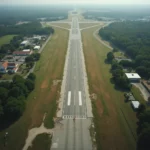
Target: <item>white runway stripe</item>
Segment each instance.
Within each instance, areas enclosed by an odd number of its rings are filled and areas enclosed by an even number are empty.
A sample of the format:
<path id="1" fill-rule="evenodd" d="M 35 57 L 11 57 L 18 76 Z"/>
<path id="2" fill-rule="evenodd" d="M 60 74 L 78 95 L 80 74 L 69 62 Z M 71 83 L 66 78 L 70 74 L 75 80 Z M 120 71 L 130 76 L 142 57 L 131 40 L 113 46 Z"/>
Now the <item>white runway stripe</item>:
<path id="1" fill-rule="evenodd" d="M 71 101 L 71 91 L 69 91 L 68 94 L 68 103 L 66 104 L 70 105 Z"/>
<path id="2" fill-rule="evenodd" d="M 81 91 L 79 91 L 79 104 L 81 107 L 82 103 Z"/>

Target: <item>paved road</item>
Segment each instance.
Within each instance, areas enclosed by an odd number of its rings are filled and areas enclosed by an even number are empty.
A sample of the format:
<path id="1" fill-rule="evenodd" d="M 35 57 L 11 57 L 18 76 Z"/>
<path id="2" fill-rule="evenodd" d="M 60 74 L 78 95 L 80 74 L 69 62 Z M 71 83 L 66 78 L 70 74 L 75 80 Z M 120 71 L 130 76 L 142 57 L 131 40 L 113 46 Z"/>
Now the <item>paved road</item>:
<path id="1" fill-rule="evenodd" d="M 62 115 L 63 121 L 60 122 L 60 127 L 54 129 L 54 133 L 52 141 L 52 145 L 51 149 L 54 150 L 92 150 L 92 144 L 90 135 L 89 130 L 89 128 L 91 124 L 91 119 L 87 117 L 87 107 L 86 109 L 87 103 L 86 105 L 87 99 L 85 93 L 85 74 L 83 66 L 83 60 L 81 36 L 78 19 L 77 17 L 73 17 L 70 31 L 68 49 L 67 67 L 66 70 L 66 80 L 64 97 L 63 102 L 63 106 Z M 58 125 L 59 127 L 59 122 Z"/>

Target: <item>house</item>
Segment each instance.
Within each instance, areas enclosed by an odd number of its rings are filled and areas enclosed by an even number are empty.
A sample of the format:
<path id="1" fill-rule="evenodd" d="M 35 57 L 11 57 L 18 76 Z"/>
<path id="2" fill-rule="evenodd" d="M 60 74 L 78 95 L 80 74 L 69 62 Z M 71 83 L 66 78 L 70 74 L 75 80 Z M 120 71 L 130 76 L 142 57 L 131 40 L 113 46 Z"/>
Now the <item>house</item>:
<path id="1" fill-rule="evenodd" d="M 15 56 L 27 56 L 32 54 L 32 53 L 31 49 L 30 51 L 14 51 L 13 54 Z"/>
<path id="2" fill-rule="evenodd" d="M 33 39 L 36 39 L 41 40 L 42 37 L 40 36 L 34 36 Z"/>
<path id="3" fill-rule="evenodd" d="M 27 41 L 22 41 L 20 45 L 22 46 L 26 46 L 29 45 L 29 41 L 25 40 Z"/>
<path id="4" fill-rule="evenodd" d="M 35 45 L 34 50 L 39 50 L 40 48 L 40 46 L 36 46 Z"/>
<path id="5" fill-rule="evenodd" d="M 139 101 L 132 101 L 131 104 L 134 110 L 138 109 L 140 105 Z"/>
<path id="6" fill-rule="evenodd" d="M 140 82 L 141 78 L 137 73 L 125 73 L 126 77 L 132 82 Z"/>
<path id="7" fill-rule="evenodd" d="M 17 64 L 13 62 L 12 63 L 8 62 L 7 70 L 8 69 L 12 69 L 18 67 L 18 64 Z"/>
<path id="8" fill-rule="evenodd" d="M 0 64 L 0 73 L 7 73 L 7 70 L 8 62 L 6 61 Z"/>

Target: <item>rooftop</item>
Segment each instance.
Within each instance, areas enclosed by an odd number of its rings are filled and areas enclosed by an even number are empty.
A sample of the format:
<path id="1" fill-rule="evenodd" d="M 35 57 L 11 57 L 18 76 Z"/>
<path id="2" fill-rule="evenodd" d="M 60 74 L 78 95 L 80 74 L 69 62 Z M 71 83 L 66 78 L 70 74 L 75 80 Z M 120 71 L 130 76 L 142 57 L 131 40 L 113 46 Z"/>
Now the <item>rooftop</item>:
<path id="1" fill-rule="evenodd" d="M 134 108 L 137 109 L 138 109 L 140 104 L 139 101 L 133 101 L 131 102 Z"/>
<path id="2" fill-rule="evenodd" d="M 27 41 L 22 41 L 21 44 L 25 44 L 29 42 L 26 40 Z"/>
<path id="3" fill-rule="evenodd" d="M 141 79 L 141 77 L 136 73 L 125 73 L 125 75 L 126 75 L 128 79 L 132 79 L 136 78 L 137 79 Z"/>

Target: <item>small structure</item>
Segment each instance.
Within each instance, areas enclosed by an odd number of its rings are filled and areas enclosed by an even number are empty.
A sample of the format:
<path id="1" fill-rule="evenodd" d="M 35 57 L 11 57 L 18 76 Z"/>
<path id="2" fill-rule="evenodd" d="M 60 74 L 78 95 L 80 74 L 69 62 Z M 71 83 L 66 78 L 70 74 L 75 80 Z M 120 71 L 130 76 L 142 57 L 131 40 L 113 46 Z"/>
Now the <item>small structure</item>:
<path id="1" fill-rule="evenodd" d="M 140 105 L 139 101 L 132 101 L 131 104 L 134 109 L 134 110 L 138 109 Z"/>
<path id="2" fill-rule="evenodd" d="M 32 54 L 32 53 L 31 49 L 30 51 L 14 51 L 13 54 L 15 56 L 27 56 Z"/>
<path id="3" fill-rule="evenodd" d="M 126 77 L 132 82 L 140 82 L 141 77 L 136 73 L 125 73 Z"/>
<path id="4" fill-rule="evenodd" d="M 34 50 L 39 50 L 40 48 L 40 46 L 36 45 L 34 48 Z"/>
<path id="5" fill-rule="evenodd" d="M 29 45 L 29 41 L 25 40 L 27 41 L 22 41 L 20 45 L 22 46 L 26 46 Z"/>
<path id="6" fill-rule="evenodd" d="M 35 39 L 41 40 L 41 38 L 43 37 L 36 35 L 32 38 Z"/>
<path id="7" fill-rule="evenodd" d="M 131 101 L 136 101 L 132 93 L 125 93 L 124 95 L 126 98 L 126 100 Z"/>
<path id="8" fill-rule="evenodd" d="M 7 73 L 7 70 L 8 62 L 6 61 L 0 64 L 0 73 Z"/>
<path id="9" fill-rule="evenodd" d="M 32 50 L 28 49 L 24 49 L 23 52 L 30 52 Z"/>

